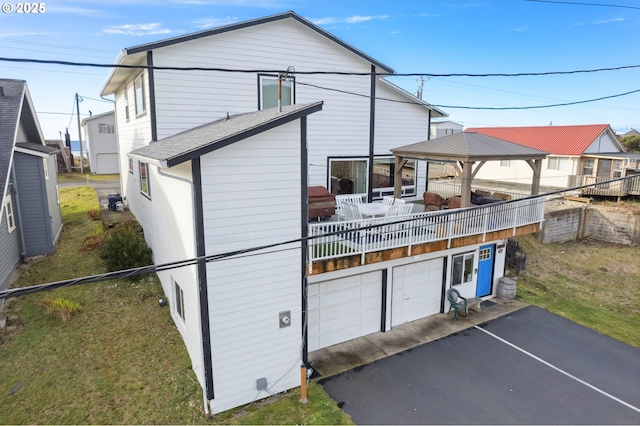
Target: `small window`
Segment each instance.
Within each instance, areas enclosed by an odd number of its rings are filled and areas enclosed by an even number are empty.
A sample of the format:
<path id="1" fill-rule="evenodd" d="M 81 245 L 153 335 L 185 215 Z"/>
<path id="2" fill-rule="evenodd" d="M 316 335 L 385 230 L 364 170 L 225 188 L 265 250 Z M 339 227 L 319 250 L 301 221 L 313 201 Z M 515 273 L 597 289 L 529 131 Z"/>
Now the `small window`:
<path id="1" fill-rule="evenodd" d="M 510 160 L 501 160 L 500 162 L 500 166 L 503 167 L 512 167 L 512 161 Z"/>
<path id="2" fill-rule="evenodd" d="M 278 77 L 269 75 L 259 75 L 259 109 L 266 109 L 278 107 Z M 294 90 L 295 92 L 295 81 L 290 79 L 282 80 L 281 101 L 281 105 L 284 106 L 293 105 L 295 102 Z"/>
<path id="3" fill-rule="evenodd" d="M 492 249 L 490 248 L 479 249 L 479 261 L 487 260 L 491 258 L 491 255 Z"/>
<path id="4" fill-rule="evenodd" d="M 150 199 L 150 189 L 148 171 L 148 163 L 139 162 L 140 184 L 140 191 Z"/>
<path id="5" fill-rule="evenodd" d="M 547 169 L 550 170 L 555 170 L 564 171 L 568 169 L 568 160 L 567 158 L 557 157 L 550 157 L 548 158 Z"/>
<path id="6" fill-rule="evenodd" d="M 146 106 L 145 93 L 143 81 L 142 74 L 134 80 L 135 109 L 136 107 L 136 117 L 140 116 L 146 113 Z"/>
<path id="7" fill-rule="evenodd" d="M 583 162 L 582 170 L 582 174 L 586 176 L 593 176 L 594 170 L 594 159 L 584 159 Z"/>
<path id="8" fill-rule="evenodd" d="M 458 255 L 453 257 L 452 261 L 453 265 L 451 286 L 455 286 L 471 282 L 473 278 L 474 253 L 468 253 L 466 254 Z"/>
<path id="9" fill-rule="evenodd" d="M 624 167 L 623 166 L 623 161 L 621 160 L 614 160 L 613 167 L 613 178 L 618 178 L 623 176 Z"/>
<path id="10" fill-rule="evenodd" d="M 124 93 L 124 98 L 125 116 L 127 123 L 130 119 L 129 106 L 128 92 L 127 88 L 125 88 Z"/>
<path id="11" fill-rule="evenodd" d="M 134 172 L 133 159 L 129 158 L 128 162 L 129 164 L 129 173 L 133 174 Z"/>
<path id="12" fill-rule="evenodd" d="M 43 158 L 43 166 L 44 176 L 47 181 L 49 179 L 49 175 L 47 158 Z"/>
<path id="13" fill-rule="evenodd" d="M 5 212 L 7 221 L 8 231 L 10 234 L 16 228 L 14 212 L 13 208 L 12 199 L 10 194 L 8 194 L 5 199 Z"/>
<path id="14" fill-rule="evenodd" d="M 99 133 L 111 134 L 115 133 L 114 125 L 110 125 L 102 123 L 99 123 Z"/>
<path id="15" fill-rule="evenodd" d="M 180 317 L 183 321 L 185 320 L 184 297 L 183 291 L 179 285 L 175 280 L 174 282 L 175 304 L 175 311 Z"/>

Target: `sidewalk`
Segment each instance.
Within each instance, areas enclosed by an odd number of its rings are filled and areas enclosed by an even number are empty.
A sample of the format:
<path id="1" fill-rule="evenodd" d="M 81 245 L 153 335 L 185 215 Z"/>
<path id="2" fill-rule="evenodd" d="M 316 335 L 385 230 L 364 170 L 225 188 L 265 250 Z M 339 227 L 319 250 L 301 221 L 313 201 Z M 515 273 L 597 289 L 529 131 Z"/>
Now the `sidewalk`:
<path id="1" fill-rule="evenodd" d="M 511 303 L 504 303 L 496 298 L 482 302 L 481 307 L 481 312 L 470 311 L 469 317 L 460 316 L 455 321 L 453 312 L 449 314 L 437 314 L 398 326 L 387 332 L 378 332 L 325 348 L 310 352 L 308 358 L 314 372 L 314 377 L 329 377 L 359 366 L 408 350 L 417 346 L 461 332 L 472 327 L 511 313 L 529 305 L 515 300 Z"/>

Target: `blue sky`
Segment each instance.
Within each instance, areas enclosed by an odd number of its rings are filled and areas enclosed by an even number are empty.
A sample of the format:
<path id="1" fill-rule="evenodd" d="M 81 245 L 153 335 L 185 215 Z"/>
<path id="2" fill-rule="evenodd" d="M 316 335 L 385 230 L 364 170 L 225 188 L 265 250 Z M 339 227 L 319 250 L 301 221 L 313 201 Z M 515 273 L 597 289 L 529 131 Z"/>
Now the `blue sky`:
<path id="1" fill-rule="evenodd" d="M 9 2 L 15 11 L 0 14 L 0 57 L 112 63 L 123 48 L 223 25 L 292 10 L 400 73 L 508 73 L 562 71 L 640 65 L 640 3 L 636 0 L 565 0 L 585 5 L 519 0 L 334 1 L 330 0 L 191 0 L 156 1 L 146 0 L 70 1 L 44 1 L 45 11 L 39 14 L 15 14 L 16 2 Z M 616 131 L 625 132 L 632 127 L 640 130 L 640 93 L 581 105 L 518 111 L 488 111 L 451 108 L 446 106 L 503 107 L 557 104 L 609 96 L 640 89 L 640 68 L 626 70 L 561 76 L 493 78 L 431 78 L 424 81 L 422 98 L 448 112 L 450 119 L 468 127 L 584 124 L 609 123 Z M 80 105 L 81 115 L 108 111 L 113 106 L 98 97 L 108 73 L 106 69 L 0 62 L 0 77 L 26 79 L 46 138 L 56 138 L 68 127 L 73 139 L 77 139 L 76 118 L 71 116 L 75 92 L 85 98 Z M 417 77 L 394 77 L 390 80 L 412 93 L 418 88 Z"/>

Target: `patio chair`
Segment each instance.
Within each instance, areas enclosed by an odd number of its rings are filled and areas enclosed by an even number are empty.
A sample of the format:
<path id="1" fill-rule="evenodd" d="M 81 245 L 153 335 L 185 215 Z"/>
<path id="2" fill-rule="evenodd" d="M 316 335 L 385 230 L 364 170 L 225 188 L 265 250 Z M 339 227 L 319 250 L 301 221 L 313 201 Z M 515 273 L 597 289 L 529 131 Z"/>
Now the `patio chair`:
<path id="1" fill-rule="evenodd" d="M 336 195 L 335 199 L 336 205 L 336 213 L 339 220 L 349 220 L 351 219 L 346 219 L 345 214 L 345 210 L 344 203 L 348 202 L 355 204 L 360 204 L 363 202 L 363 198 L 361 194 L 343 194 L 339 195 Z"/>
<path id="2" fill-rule="evenodd" d="M 382 204 L 390 206 L 394 205 L 395 200 L 393 197 L 389 196 L 386 196 L 382 198 Z"/>
<path id="3" fill-rule="evenodd" d="M 399 215 L 406 215 L 411 214 L 413 209 L 413 204 L 411 203 L 407 203 L 409 204 L 405 204 L 397 205 L 400 209 Z"/>
<path id="4" fill-rule="evenodd" d="M 406 201 L 402 199 L 396 198 L 395 197 L 393 205 L 405 205 Z"/>
<path id="5" fill-rule="evenodd" d="M 449 311 L 447 312 L 447 316 L 451 310 L 454 310 L 454 319 L 457 320 L 458 318 L 458 311 L 462 309 L 467 317 L 468 311 L 467 299 L 461 296 L 457 290 L 451 287 L 447 292 L 447 298 L 450 304 Z"/>
<path id="6" fill-rule="evenodd" d="M 357 205 L 353 203 L 349 202 L 344 202 L 344 207 L 343 205 L 344 210 L 345 218 L 347 221 L 356 220 L 361 220 L 363 219 L 359 209 Z"/>

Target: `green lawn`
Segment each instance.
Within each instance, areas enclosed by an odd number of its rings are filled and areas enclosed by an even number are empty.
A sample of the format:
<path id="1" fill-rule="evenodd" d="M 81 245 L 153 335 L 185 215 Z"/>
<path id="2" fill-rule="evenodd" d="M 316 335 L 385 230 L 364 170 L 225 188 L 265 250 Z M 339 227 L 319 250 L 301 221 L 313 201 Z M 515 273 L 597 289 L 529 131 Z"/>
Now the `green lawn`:
<path id="1" fill-rule="evenodd" d="M 317 384 L 310 384 L 308 405 L 299 403 L 299 390 L 295 389 L 276 400 L 259 401 L 244 409 L 233 410 L 213 417 L 204 416 L 201 387 L 196 383 L 187 352 L 171 318 L 168 306 L 160 307 L 156 301 L 164 294 L 154 274 L 135 283 L 119 280 L 73 286 L 11 299 L 4 305 L 3 316 L 8 317 L 8 327 L 0 330 L 0 423 L 9 424 L 351 424 L 350 420 Z M 28 286 L 107 272 L 97 250 L 81 251 L 86 238 L 99 239 L 104 231 L 100 221 L 92 220 L 88 212 L 98 209 L 96 193 L 91 187 L 60 189 L 64 227 L 54 255 L 32 260 L 19 268 L 19 286 Z M 46 313 L 41 301 L 60 297 L 81 304 L 83 311 L 66 322 L 54 315 Z M 18 386 L 17 391 L 10 395 L 10 391 Z"/>
<path id="2" fill-rule="evenodd" d="M 110 180 L 119 180 L 120 176 L 116 174 L 96 175 L 91 173 L 86 169 L 84 174 L 81 174 L 78 170 L 70 173 L 61 173 L 57 174 L 57 178 L 58 182 L 62 183 L 73 182 L 85 182 L 88 180 L 90 182 Z"/>

